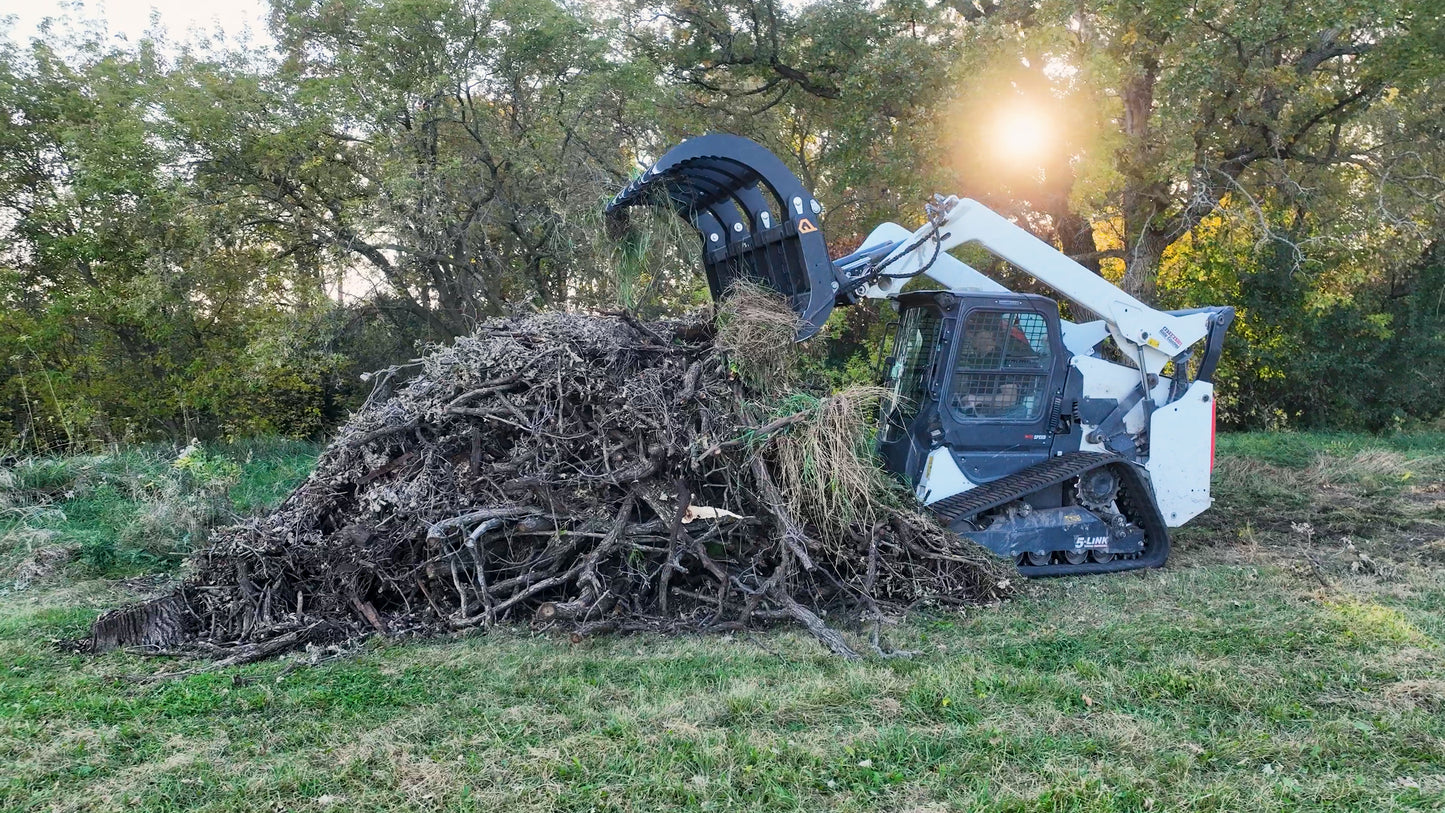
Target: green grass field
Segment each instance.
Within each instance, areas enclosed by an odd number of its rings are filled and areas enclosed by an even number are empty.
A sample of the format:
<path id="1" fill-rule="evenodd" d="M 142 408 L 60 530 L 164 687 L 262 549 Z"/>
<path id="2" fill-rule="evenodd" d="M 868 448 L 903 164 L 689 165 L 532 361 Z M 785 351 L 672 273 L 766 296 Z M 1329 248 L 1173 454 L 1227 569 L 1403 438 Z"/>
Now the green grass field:
<path id="1" fill-rule="evenodd" d="M 1016 600 L 963 612 L 918 612 L 895 632 L 895 642 L 920 653 L 908 660 L 841 662 L 795 631 L 703 638 L 626 637 L 572 642 L 520 630 L 439 641 L 391 642 L 181 678 L 147 679 L 176 662 L 121 654 L 91 657 L 57 651 L 56 640 L 80 636 L 99 610 L 155 590 L 210 524 L 271 505 L 306 471 L 317 450 L 302 444 L 262 443 L 205 450 L 177 468 L 173 450 L 30 462 L 6 471 L 0 496 L 0 810 L 626 810 L 1377 811 L 1445 808 L 1445 436 L 1259 435 L 1221 437 L 1215 508 L 1177 535 L 1175 556 L 1163 571 L 1025 584 Z"/>

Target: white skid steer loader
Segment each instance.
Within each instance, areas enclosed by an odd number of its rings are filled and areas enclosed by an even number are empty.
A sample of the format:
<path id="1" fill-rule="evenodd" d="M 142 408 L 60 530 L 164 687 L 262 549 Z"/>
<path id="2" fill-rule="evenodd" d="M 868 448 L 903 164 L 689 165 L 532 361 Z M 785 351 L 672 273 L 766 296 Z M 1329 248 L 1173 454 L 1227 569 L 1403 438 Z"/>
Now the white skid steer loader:
<path id="1" fill-rule="evenodd" d="M 889 222 L 877 227 L 856 252 L 831 261 L 818 218 L 823 208 L 782 161 L 757 143 L 738 136 L 715 133 L 688 140 L 669 151 L 609 203 L 609 225 L 625 229 L 628 206 L 666 205 L 697 228 L 702 238 L 706 276 L 716 298 L 737 278 L 753 279 L 785 295 L 804 322 L 799 341 L 816 334 L 834 307 L 867 298 L 894 300 L 899 312 L 883 383 L 892 393 L 883 406 L 878 450 L 886 468 L 912 486 L 919 501 L 955 532 L 1013 560 L 1024 576 L 1057 576 L 1163 566 L 1169 551 L 1169 531 L 1209 508 L 1216 414 L 1212 380 L 1235 310 L 1227 306 L 1168 312 L 1152 308 L 976 201 L 947 197 L 928 206 L 928 224 L 914 231 Z M 974 243 L 1043 283 L 1094 320 L 1075 323 L 1062 319 L 1055 299 L 1012 291 L 946 252 Z M 923 274 L 942 288 L 902 293 L 906 282 Z"/>

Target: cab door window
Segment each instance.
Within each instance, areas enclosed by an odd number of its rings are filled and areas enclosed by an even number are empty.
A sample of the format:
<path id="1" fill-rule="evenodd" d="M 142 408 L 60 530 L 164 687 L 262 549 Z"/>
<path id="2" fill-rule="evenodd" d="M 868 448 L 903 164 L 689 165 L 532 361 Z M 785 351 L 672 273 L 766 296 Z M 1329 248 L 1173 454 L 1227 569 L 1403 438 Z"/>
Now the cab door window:
<path id="1" fill-rule="evenodd" d="M 1036 312 L 977 310 L 969 312 L 964 324 L 950 389 L 950 406 L 958 419 L 1021 422 L 1037 421 L 1042 415 L 1052 361 L 1047 321 Z"/>

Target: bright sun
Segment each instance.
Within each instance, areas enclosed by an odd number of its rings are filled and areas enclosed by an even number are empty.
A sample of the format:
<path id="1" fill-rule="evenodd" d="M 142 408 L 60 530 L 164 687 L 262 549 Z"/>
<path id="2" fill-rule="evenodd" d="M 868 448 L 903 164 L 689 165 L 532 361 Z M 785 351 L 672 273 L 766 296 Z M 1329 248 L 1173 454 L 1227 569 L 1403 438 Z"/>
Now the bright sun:
<path id="1" fill-rule="evenodd" d="M 993 148 L 997 156 L 1011 165 L 1032 167 L 1042 163 L 1043 158 L 1053 141 L 1052 122 L 1047 112 L 1035 106 L 1022 103 L 1017 103 L 1000 111 L 993 123 Z"/>

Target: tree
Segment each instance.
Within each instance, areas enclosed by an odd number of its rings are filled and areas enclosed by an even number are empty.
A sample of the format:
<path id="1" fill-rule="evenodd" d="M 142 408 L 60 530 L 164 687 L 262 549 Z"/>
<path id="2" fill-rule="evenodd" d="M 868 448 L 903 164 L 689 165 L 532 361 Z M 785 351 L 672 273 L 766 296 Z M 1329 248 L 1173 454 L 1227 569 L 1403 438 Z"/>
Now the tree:
<path id="1" fill-rule="evenodd" d="M 831 237 L 841 243 L 860 239 L 864 228 L 902 212 L 921 211 L 921 201 L 937 189 L 935 168 L 942 163 L 941 139 L 933 124 L 935 112 L 947 98 L 956 37 L 938 7 L 913 2 L 784 4 L 771 0 L 732 0 L 710 3 L 639 1 L 631 5 L 626 43 L 638 59 L 655 62 L 669 83 L 670 105 L 662 108 L 653 154 L 688 136 L 715 129 L 750 136 L 785 158 L 825 205 L 824 222 Z"/>
<path id="2" fill-rule="evenodd" d="M 21 441 L 42 446 L 165 434 L 176 436 L 211 433 L 229 424 L 238 431 L 264 429 L 311 433 L 322 427 L 323 380 L 341 361 L 313 345 L 294 353 L 247 354 L 252 341 L 269 341 L 268 328 L 292 332 L 301 323 L 323 318 L 329 306 L 295 265 L 255 242 L 230 210 L 206 205 L 194 195 L 188 146 L 175 139 L 165 113 L 173 104 L 170 66 L 151 41 L 132 49 L 109 44 L 102 31 L 68 44 L 68 53 L 36 40 L 27 51 L 6 45 L 0 75 L 0 222 L 8 249 L 0 262 L 0 413 Z M 257 393 L 284 405 L 284 416 L 257 406 Z"/>
<path id="3" fill-rule="evenodd" d="M 610 58 L 605 27 L 550 0 L 390 3 L 371 0 L 285 0 L 273 6 L 273 29 L 285 57 L 277 72 L 258 85 L 242 81 L 247 117 L 197 132 L 208 156 L 202 178 L 218 197 L 244 197 L 295 252 L 326 252 L 357 278 L 373 278 L 383 291 L 378 300 L 398 325 L 422 322 L 433 340 L 464 334 L 478 320 L 526 304 L 548 308 L 598 295 L 599 260 L 594 245 L 577 240 L 578 229 L 626 179 L 626 145 L 634 107 L 645 102 L 651 76 Z M 219 82 L 213 90 L 232 104 L 234 83 Z"/>
<path id="4" fill-rule="evenodd" d="M 602 206 L 630 177 L 682 138 L 715 129 L 747 134 L 778 152 L 818 194 L 835 248 L 848 251 L 879 220 L 914 220 L 932 192 L 961 192 L 1014 216 L 1085 264 L 1165 307 L 1237 303 L 1242 316 L 1220 373 L 1233 395 L 1221 414 L 1240 425 L 1354 423 L 1376 426 L 1430 417 L 1420 380 L 1390 353 L 1439 352 L 1439 246 L 1445 238 L 1445 71 L 1437 53 L 1445 25 L 1431 0 L 1370 0 L 1345 7 L 1316 0 L 1088 0 L 1066 4 L 1011 0 L 780 3 L 776 0 L 631 0 L 579 5 L 557 0 L 273 0 L 274 56 L 223 41 L 118 46 L 100 29 L 61 32 L 26 47 L 0 46 L 0 417 L 29 441 L 255 431 L 314 432 L 348 404 L 347 365 L 384 366 L 409 357 L 418 341 L 449 340 L 486 317 L 526 308 L 625 307 L 650 315 L 701 301 L 695 238 L 668 213 L 640 214 L 661 227 L 640 241 L 613 242 L 601 227 Z M 1332 369 L 1369 383 L 1379 408 L 1350 410 L 1354 387 L 1323 387 Z M 842 314 L 844 344 L 867 345 L 880 324 Z M 856 346 L 837 346 L 833 360 L 860 359 Z"/>

